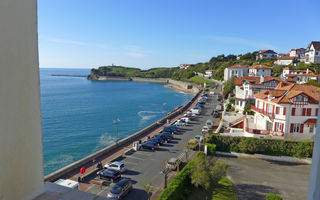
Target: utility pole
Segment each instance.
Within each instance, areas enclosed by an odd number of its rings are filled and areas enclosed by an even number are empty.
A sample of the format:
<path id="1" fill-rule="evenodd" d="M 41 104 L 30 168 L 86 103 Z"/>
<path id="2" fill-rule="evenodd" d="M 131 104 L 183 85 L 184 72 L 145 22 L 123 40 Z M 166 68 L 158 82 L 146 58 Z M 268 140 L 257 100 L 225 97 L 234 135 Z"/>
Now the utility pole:
<path id="1" fill-rule="evenodd" d="M 312 160 L 312 166 L 309 180 L 309 184 L 307 200 L 319 200 L 320 198 L 320 187 L 319 189 L 320 181 L 320 122 L 319 118 L 320 116 L 320 112 L 318 115 L 317 124 L 316 135 L 315 135 Z"/>

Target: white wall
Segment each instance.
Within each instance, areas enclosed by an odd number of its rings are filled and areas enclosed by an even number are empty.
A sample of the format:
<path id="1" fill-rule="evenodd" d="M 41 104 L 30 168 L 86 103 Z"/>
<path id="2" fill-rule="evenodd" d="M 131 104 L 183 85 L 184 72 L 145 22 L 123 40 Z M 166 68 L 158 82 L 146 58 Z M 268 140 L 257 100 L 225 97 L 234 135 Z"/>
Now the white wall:
<path id="1" fill-rule="evenodd" d="M 43 166 L 41 116 L 39 75 L 38 60 L 37 19 L 36 0 L 1 0 L 0 5 L 0 97 L 0 171 L 0 200 L 10 200 L 31 199 L 43 191 Z"/>

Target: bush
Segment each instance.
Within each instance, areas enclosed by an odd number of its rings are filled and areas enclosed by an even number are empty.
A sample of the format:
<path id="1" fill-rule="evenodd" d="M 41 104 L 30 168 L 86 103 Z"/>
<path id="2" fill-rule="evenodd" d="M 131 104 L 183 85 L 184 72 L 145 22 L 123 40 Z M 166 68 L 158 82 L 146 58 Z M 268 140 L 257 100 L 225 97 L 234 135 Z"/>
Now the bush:
<path id="1" fill-rule="evenodd" d="M 266 200 L 282 200 L 282 198 L 276 194 L 270 194 L 266 195 Z"/>
<path id="2" fill-rule="evenodd" d="M 305 158 L 312 157 L 313 149 L 314 142 L 312 141 L 285 140 L 281 139 L 266 139 L 258 138 L 238 137 L 215 135 L 209 135 L 207 139 L 207 143 L 216 144 L 216 150 L 226 152 L 237 152 L 254 154 L 255 153 L 268 155 L 279 156 L 291 156 L 299 158 Z"/>
<path id="3" fill-rule="evenodd" d="M 214 144 L 206 143 L 207 149 L 207 154 L 210 155 L 215 155 L 216 153 L 216 145 Z"/>

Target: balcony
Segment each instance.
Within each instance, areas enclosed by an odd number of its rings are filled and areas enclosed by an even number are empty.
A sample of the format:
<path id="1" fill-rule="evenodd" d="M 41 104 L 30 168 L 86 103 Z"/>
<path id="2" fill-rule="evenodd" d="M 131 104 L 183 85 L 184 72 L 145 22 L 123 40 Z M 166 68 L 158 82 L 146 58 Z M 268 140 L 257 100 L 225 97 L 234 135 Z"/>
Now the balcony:
<path id="1" fill-rule="evenodd" d="M 259 113 L 264 115 L 270 118 L 270 119 L 274 119 L 275 118 L 275 114 L 273 113 L 269 113 L 262 109 L 260 109 L 254 106 L 251 106 L 251 110 L 252 110 Z"/>

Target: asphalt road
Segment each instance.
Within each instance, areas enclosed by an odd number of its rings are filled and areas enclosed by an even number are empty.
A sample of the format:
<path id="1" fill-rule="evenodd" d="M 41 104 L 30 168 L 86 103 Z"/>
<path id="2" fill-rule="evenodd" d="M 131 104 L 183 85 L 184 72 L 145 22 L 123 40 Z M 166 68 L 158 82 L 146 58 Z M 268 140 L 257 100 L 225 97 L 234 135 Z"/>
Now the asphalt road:
<path id="1" fill-rule="evenodd" d="M 236 189 L 239 200 L 265 200 L 265 196 L 270 193 L 274 193 L 279 194 L 285 200 L 301 200 L 306 199 L 308 190 L 309 177 L 311 165 L 299 164 L 264 160 L 253 158 L 243 158 L 223 157 L 219 158 L 228 164 L 227 175 L 234 184 Z"/>
<path id="2" fill-rule="evenodd" d="M 214 122 L 219 119 L 215 119 L 210 116 L 211 113 L 217 104 L 217 96 L 209 96 L 205 105 L 200 115 L 199 115 L 185 127 L 181 129 L 179 133 L 174 135 L 174 140 L 162 146 L 158 149 L 153 152 L 148 150 L 135 152 L 131 155 L 127 155 L 120 161 L 124 163 L 128 170 L 121 176 L 132 179 L 134 189 L 123 199 L 127 200 L 132 199 L 137 199 L 142 200 L 147 199 L 147 194 L 143 188 L 143 184 L 150 184 L 153 188 L 153 192 L 157 191 L 158 188 L 161 187 L 164 182 L 164 176 L 161 172 L 161 165 L 167 160 L 173 157 L 177 157 L 184 152 L 185 144 L 196 135 L 202 135 L 201 130 L 205 123 L 210 117 Z M 103 186 L 102 189 L 98 185 L 93 185 L 86 191 L 97 195 L 106 197 L 109 191 L 113 185 L 111 182 L 109 186 Z M 192 153 L 190 151 L 189 155 Z"/>

